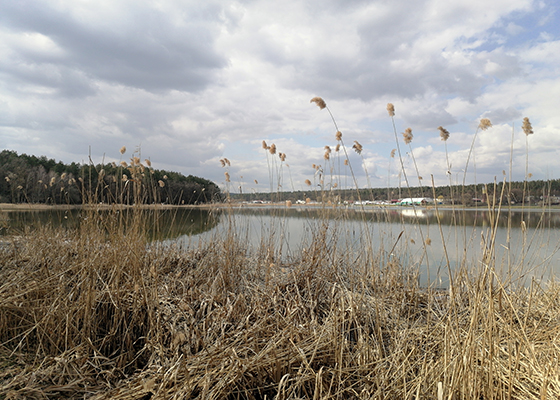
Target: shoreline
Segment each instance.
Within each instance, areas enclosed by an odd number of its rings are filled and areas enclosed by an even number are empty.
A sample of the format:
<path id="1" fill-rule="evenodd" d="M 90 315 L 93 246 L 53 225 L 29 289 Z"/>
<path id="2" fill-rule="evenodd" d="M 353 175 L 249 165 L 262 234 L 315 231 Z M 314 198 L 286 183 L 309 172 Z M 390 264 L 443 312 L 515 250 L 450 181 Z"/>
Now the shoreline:
<path id="1" fill-rule="evenodd" d="M 151 210 L 154 209 L 166 210 L 181 209 L 190 209 L 257 208 L 314 208 L 321 207 L 322 203 L 304 204 L 294 204 L 287 207 L 285 202 L 267 203 L 259 204 L 240 202 L 231 203 L 218 203 L 190 205 L 148 204 L 138 206 L 134 205 L 116 204 L 79 204 L 73 205 L 69 204 L 13 203 L 0 203 L 0 212 L 23 211 L 73 210 L 86 209 L 127 209 L 138 208 Z M 408 206 L 396 205 L 341 205 L 339 208 L 359 210 L 374 210 L 395 209 L 402 210 L 411 209 L 425 210 L 429 211 L 434 210 L 479 211 L 488 211 L 488 206 L 481 205 L 480 207 L 456 207 L 445 205 Z M 500 207 L 494 207 L 493 210 L 496 211 L 500 208 L 501 212 L 512 211 L 528 211 L 532 212 L 537 211 L 541 212 L 544 211 L 560 212 L 560 205 L 542 206 L 528 206 L 522 207 L 515 205 L 503 205 Z M 332 206 L 323 205 L 327 208 Z"/>

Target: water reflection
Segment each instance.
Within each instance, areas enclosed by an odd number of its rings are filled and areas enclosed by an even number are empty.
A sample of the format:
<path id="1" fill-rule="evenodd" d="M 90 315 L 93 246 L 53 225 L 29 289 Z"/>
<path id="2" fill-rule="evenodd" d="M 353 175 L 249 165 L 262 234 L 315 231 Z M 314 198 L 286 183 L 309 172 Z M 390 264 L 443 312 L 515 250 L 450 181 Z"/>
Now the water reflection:
<path id="1" fill-rule="evenodd" d="M 273 215 L 292 218 L 305 219 L 309 218 L 314 219 L 318 218 L 337 219 L 343 218 L 361 221 L 365 219 L 372 222 L 405 223 L 417 223 L 427 225 L 440 223 L 444 225 L 461 226 L 479 226 L 486 227 L 497 223 L 499 227 L 505 227 L 520 228 L 522 220 L 527 228 L 535 228 L 539 227 L 560 228 L 560 210 L 536 210 L 502 209 L 498 214 L 498 210 L 490 211 L 484 208 L 472 209 L 460 209 L 456 210 L 446 209 L 402 207 L 369 207 L 327 208 L 308 206 L 297 206 L 280 208 L 272 206 L 268 207 L 241 207 L 233 209 L 236 214 L 249 215 Z"/>
<path id="2" fill-rule="evenodd" d="M 354 258 L 365 248 L 372 252 L 372 256 L 383 265 L 394 256 L 407 268 L 418 272 L 421 284 L 433 283 L 444 288 L 448 283 L 448 270 L 485 268 L 481 261 L 493 240 L 490 234 L 495 233 L 495 249 L 494 256 L 497 273 L 516 279 L 547 279 L 560 273 L 560 212 L 555 210 L 540 211 L 504 210 L 498 215 L 485 209 L 461 210 L 448 210 L 431 208 L 373 207 L 335 209 L 307 206 L 288 207 L 246 207 L 224 210 L 189 209 L 183 208 L 168 210 L 144 210 L 150 240 L 166 241 L 177 240 L 188 246 L 196 246 L 230 234 L 233 226 L 236 237 L 251 250 L 260 251 L 262 245 L 275 251 L 276 255 L 286 260 L 299 257 L 312 243 L 315 234 L 328 226 L 326 238 L 328 245 Z M 53 210 L 44 211 L 20 211 L 0 212 L 0 235 L 18 234 L 27 229 L 34 229 L 47 225 L 69 229 L 77 228 L 88 216 L 84 210 Z M 128 220 L 133 210 L 123 210 L 123 220 Z"/>
<path id="3" fill-rule="evenodd" d="M 146 223 L 149 240 L 167 240 L 185 236 L 198 235 L 215 227 L 220 221 L 220 213 L 216 213 L 210 210 L 189 208 L 153 210 L 149 209 L 141 210 Z M 53 228 L 74 229 L 79 228 L 81 223 L 87 219 L 92 211 L 88 211 L 80 209 L 51 209 L 47 210 L 11 211 L 0 212 L 0 235 L 19 235 L 26 231 L 32 231 L 42 227 L 49 226 Z M 131 220 L 132 214 L 137 211 L 132 209 L 114 210 L 107 210 L 101 209 L 95 212 L 101 214 L 102 219 L 106 216 L 113 214 L 122 219 L 124 226 Z"/>
<path id="4" fill-rule="evenodd" d="M 221 233 L 226 234 L 232 225 L 238 237 L 256 252 L 263 243 L 274 247 L 281 257 L 287 259 L 298 256 L 302 251 L 310 246 L 314 234 L 328 223 L 329 228 L 327 238 L 329 245 L 350 254 L 371 248 L 384 263 L 391 257 L 398 257 L 399 261 L 408 268 L 418 271 L 421 284 L 425 285 L 431 282 L 443 287 L 448 285 L 448 270 L 487 268 L 481 262 L 483 253 L 488 252 L 492 242 L 491 233 L 495 234 L 494 258 L 497 272 L 512 279 L 526 280 L 530 278 L 547 279 L 559 272 L 560 213 L 556 211 L 536 211 L 506 210 L 498 214 L 483 210 L 444 210 L 395 207 L 333 210 L 305 206 L 286 208 L 260 207 L 246 207 L 228 211 L 228 216 L 214 229 L 196 237 L 196 241 L 208 241 Z"/>

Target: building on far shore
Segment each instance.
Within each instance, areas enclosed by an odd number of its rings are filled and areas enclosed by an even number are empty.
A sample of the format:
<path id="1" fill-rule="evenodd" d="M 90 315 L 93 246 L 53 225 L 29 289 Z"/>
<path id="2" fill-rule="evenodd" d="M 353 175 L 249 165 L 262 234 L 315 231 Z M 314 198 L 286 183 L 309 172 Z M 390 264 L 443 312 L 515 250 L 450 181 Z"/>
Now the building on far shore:
<path id="1" fill-rule="evenodd" d="M 420 198 L 405 198 L 401 199 L 400 198 L 396 205 L 423 205 L 434 204 L 434 200 L 432 198 L 422 197 Z"/>

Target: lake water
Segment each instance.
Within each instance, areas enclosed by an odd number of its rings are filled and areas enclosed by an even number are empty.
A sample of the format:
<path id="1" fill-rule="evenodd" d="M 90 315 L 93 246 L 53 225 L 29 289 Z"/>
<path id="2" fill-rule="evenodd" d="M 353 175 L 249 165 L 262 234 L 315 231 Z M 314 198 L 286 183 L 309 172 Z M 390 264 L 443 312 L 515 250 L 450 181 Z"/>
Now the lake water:
<path id="1" fill-rule="evenodd" d="M 491 227 L 495 226 L 495 249 L 494 256 L 497 273 L 526 281 L 551 279 L 560 273 L 560 212 L 556 210 L 534 210 L 502 209 L 499 215 L 486 209 L 451 210 L 402 207 L 389 207 L 383 208 L 370 206 L 339 209 L 332 211 L 313 206 L 265 207 L 246 206 L 226 210 L 182 209 L 148 211 L 151 239 L 167 242 L 176 241 L 186 246 L 197 246 L 232 232 L 253 251 L 257 251 L 262 244 L 275 249 L 275 254 L 288 262 L 309 246 L 315 234 L 326 227 L 328 244 L 340 250 L 356 254 L 367 248 L 383 261 L 396 256 L 404 266 L 418 272 L 421 285 L 430 283 L 444 287 L 448 284 L 448 265 L 454 271 L 462 267 L 472 268 L 485 268 L 482 255 L 492 242 Z M 0 214 L 0 234 L 15 234 L 23 229 L 48 224 L 65 227 L 76 227 L 84 217 L 84 213 L 78 210 L 56 211 L 4 212 Z"/>

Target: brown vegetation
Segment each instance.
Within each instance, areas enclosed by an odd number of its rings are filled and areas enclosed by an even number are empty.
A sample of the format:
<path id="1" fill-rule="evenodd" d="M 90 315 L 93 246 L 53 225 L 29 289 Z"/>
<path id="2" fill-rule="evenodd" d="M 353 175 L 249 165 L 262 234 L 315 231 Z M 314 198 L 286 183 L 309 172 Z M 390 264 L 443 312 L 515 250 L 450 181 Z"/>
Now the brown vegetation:
<path id="1" fill-rule="evenodd" d="M 499 280 L 491 267 L 456 274 L 452 292 L 418 287 L 414 272 L 394 258 L 371 258 L 371 252 L 339 249 L 328 239 L 327 230 L 337 228 L 318 221 L 312 245 L 287 265 L 269 247 L 253 253 L 234 235 L 217 238 L 196 249 L 185 250 L 173 245 L 148 245 L 143 232 L 142 211 L 138 210 L 132 221 L 121 221 L 118 213 L 101 220 L 94 211 L 78 232 L 42 230 L 4 248 L 0 254 L 0 391 L 6 399 L 35 398 L 147 399 L 300 398 L 438 398 L 557 398 L 560 394 L 558 371 L 560 320 L 560 288 L 557 284 L 521 286 Z"/>

